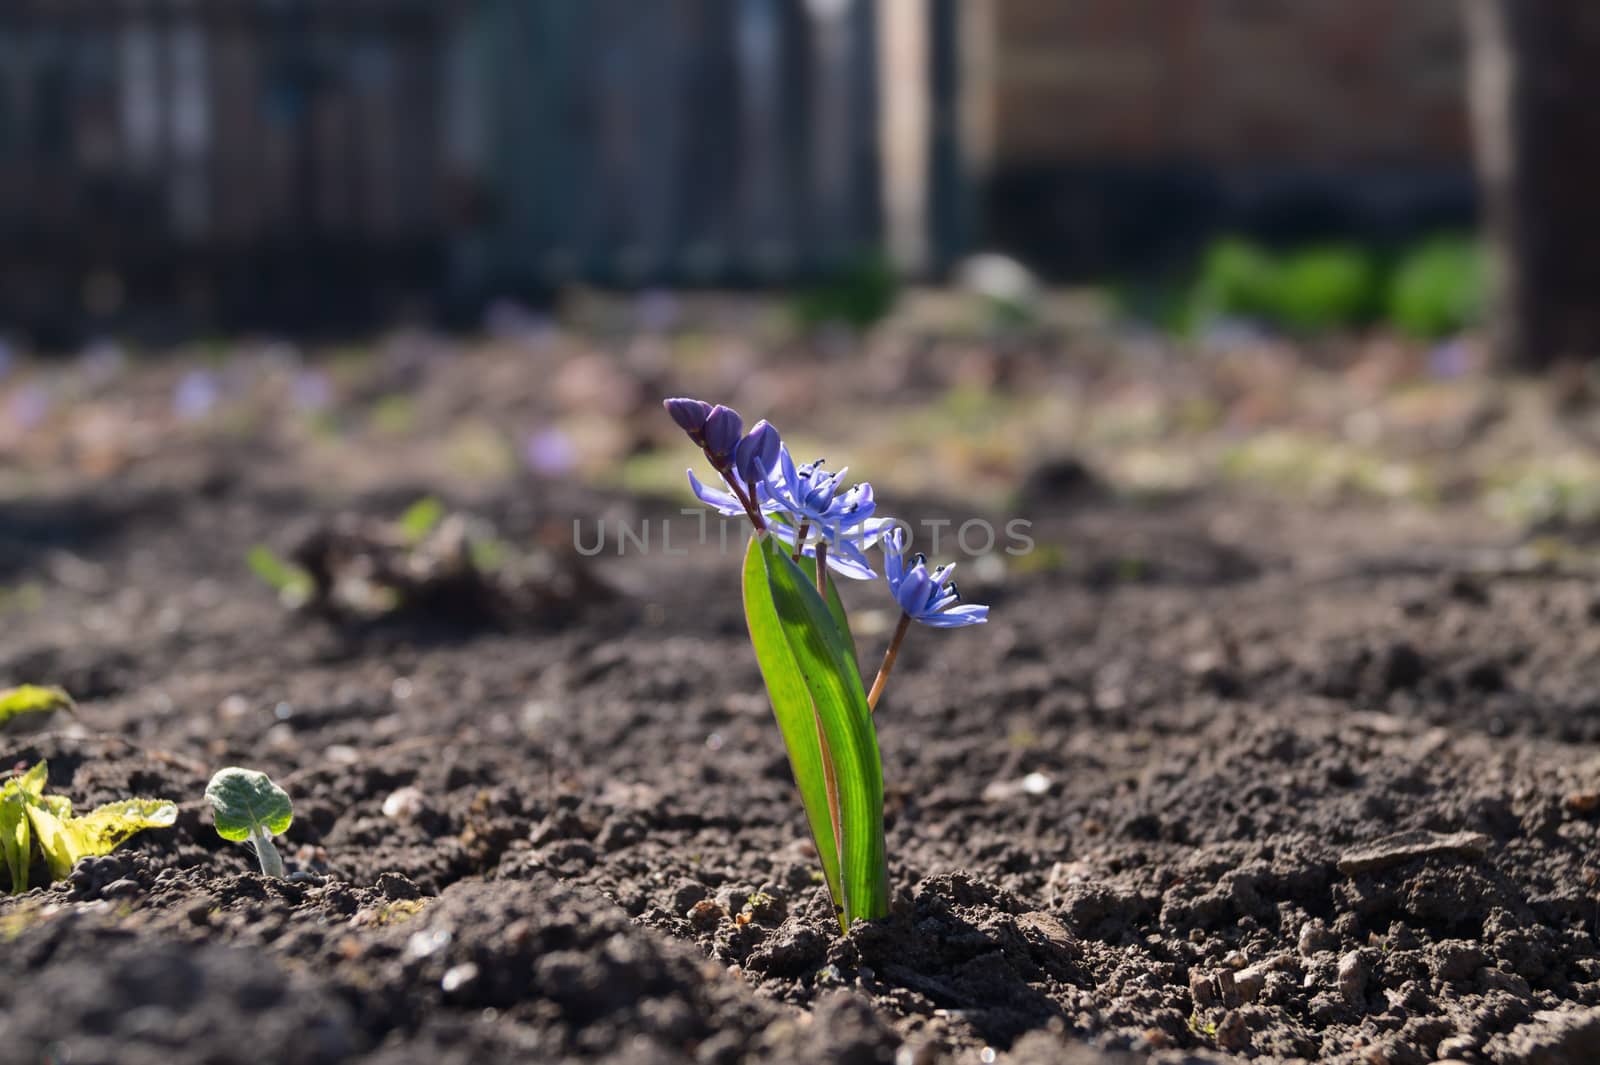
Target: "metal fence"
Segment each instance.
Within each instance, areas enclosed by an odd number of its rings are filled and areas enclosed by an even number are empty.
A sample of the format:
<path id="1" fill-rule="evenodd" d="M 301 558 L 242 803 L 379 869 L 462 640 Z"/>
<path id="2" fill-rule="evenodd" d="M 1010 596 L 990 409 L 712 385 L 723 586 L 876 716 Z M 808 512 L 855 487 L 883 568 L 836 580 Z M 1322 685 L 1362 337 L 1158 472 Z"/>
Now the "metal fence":
<path id="1" fill-rule="evenodd" d="M 0 5 L 0 319 L 127 324 L 135 313 L 177 311 L 189 323 L 301 325 L 363 319 L 407 301 L 588 280 L 624 284 L 782 281 L 823 272 L 881 242 L 876 0 L 5 0 Z"/>

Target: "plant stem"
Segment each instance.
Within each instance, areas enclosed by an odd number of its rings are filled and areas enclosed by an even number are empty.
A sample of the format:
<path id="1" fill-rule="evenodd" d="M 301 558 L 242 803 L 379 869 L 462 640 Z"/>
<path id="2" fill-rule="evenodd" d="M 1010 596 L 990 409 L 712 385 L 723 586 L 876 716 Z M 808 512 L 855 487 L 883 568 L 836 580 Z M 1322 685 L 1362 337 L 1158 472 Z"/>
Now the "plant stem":
<path id="1" fill-rule="evenodd" d="M 802 557 L 805 540 L 809 530 L 809 522 L 801 522 L 797 529 L 794 549 L 792 560 L 798 563 Z"/>
<path id="2" fill-rule="evenodd" d="M 729 468 L 725 466 L 717 466 L 713 463 L 719 474 L 732 492 L 739 500 L 745 509 L 748 516 L 758 532 L 765 532 L 767 527 L 758 507 L 754 503 L 753 496 L 746 493 L 733 479 L 729 474 Z"/>
<path id="3" fill-rule="evenodd" d="M 825 539 L 819 540 L 816 553 L 816 586 L 818 592 L 826 604 L 828 598 L 827 591 L 827 572 L 826 565 L 827 543 Z"/>
<path id="4" fill-rule="evenodd" d="M 281 857 L 272 841 L 270 833 L 262 826 L 257 825 L 252 831 L 250 839 L 259 861 L 263 875 L 273 878 L 285 879 L 285 869 Z"/>
<path id="5" fill-rule="evenodd" d="M 869 710 L 874 710 L 884 689 L 897 657 L 900 646 L 908 631 L 912 620 L 909 614 L 903 612 L 889 645 L 868 697 Z"/>

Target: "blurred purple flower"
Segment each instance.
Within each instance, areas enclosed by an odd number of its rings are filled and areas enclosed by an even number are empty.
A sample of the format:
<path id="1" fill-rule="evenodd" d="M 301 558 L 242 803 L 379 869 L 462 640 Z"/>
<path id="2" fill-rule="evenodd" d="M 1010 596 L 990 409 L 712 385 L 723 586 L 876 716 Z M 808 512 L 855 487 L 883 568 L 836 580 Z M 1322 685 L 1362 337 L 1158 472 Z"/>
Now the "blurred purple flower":
<path id="1" fill-rule="evenodd" d="M 523 454 L 527 467 L 534 473 L 545 476 L 560 476 L 568 473 L 577 465 L 578 451 L 568 434 L 556 428 L 547 428 L 530 434 L 525 440 Z"/>
<path id="2" fill-rule="evenodd" d="M 296 410 L 307 413 L 315 413 L 326 409 L 332 402 L 333 391 L 331 381 L 327 374 L 320 370 L 303 370 L 296 374 L 291 383 L 290 390 L 290 400 Z"/>
<path id="3" fill-rule="evenodd" d="M 657 333 L 667 331 L 677 322 L 679 315 L 679 304 L 676 296 L 666 290 L 649 290 L 641 293 L 636 299 L 634 306 L 634 317 L 637 328 L 645 332 Z"/>
<path id="4" fill-rule="evenodd" d="M 33 428 L 40 424 L 49 413 L 52 403 L 50 395 L 44 387 L 38 384 L 26 384 L 19 388 L 11 395 L 6 407 L 6 421 L 12 425 L 25 431 Z"/>
<path id="5" fill-rule="evenodd" d="M 1472 368 L 1472 351 L 1464 339 L 1458 337 L 1437 345 L 1430 350 L 1427 358 L 1428 370 L 1431 376 L 1438 379 L 1451 380 L 1459 378 L 1467 374 Z"/>
<path id="6" fill-rule="evenodd" d="M 220 390 L 214 374 L 210 371 L 197 369 L 187 372 L 175 386 L 172 400 L 173 412 L 181 420 L 190 421 L 205 417 L 214 409 L 220 397 Z"/>

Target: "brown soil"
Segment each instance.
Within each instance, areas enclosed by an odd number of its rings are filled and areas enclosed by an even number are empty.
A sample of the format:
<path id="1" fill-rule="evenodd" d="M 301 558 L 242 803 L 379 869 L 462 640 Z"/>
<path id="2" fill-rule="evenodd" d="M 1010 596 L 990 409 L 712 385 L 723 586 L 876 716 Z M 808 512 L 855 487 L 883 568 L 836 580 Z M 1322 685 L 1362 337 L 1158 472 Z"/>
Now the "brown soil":
<path id="1" fill-rule="evenodd" d="M 242 565 L 243 550 L 326 508 L 310 495 L 257 482 L 223 455 L 203 479 L 60 492 L 9 510 L 0 529 L 0 582 L 40 581 L 45 602 L 0 616 L 0 682 L 60 682 L 81 699 L 80 715 L 59 731 L 0 737 L 0 765 L 49 759 L 52 788 L 86 804 L 137 793 L 179 799 L 180 823 L 80 866 L 70 881 L 0 903 L 0 1042 L 5 1060 L 88 1063 L 513 1061 L 1154 1062 L 1236 1060 L 1371 1063 L 1600 1061 L 1600 757 L 1600 582 L 1527 561 L 1504 534 L 1467 513 L 1295 507 L 1209 498 L 1143 510 L 1100 499 L 1040 501 L 1033 535 L 1052 550 L 962 590 L 995 610 L 985 628 L 913 634 L 879 718 L 888 794 L 893 916 L 837 937 L 739 612 L 732 557 L 600 556 L 591 569 L 618 594 L 558 620 L 416 616 L 358 623 L 288 614 Z M 286 883 L 254 876 L 249 853 L 216 837 L 200 799 L 208 775 L 227 763 L 267 769 L 296 799 Z M 455 502 L 517 545 L 567 535 L 573 516 L 675 516 L 678 507 L 530 485 Z M 361 501 L 357 513 L 390 516 L 421 490 Z M 846 598 L 871 608 L 882 589 L 850 587 Z"/>

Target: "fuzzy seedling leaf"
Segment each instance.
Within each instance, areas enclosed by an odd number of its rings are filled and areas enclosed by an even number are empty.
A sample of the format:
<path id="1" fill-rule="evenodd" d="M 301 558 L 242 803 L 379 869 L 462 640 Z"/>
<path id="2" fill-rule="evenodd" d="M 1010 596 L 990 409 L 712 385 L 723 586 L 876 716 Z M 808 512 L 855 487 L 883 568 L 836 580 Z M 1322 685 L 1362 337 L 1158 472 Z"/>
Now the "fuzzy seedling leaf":
<path id="1" fill-rule="evenodd" d="M 64 689 L 37 685 L 23 685 L 18 687 L 0 691 L 0 727 L 4 727 L 9 721 L 27 715 L 50 714 L 60 710 L 75 710 L 74 701 Z"/>
<path id="2" fill-rule="evenodd" d="M 230 766 L 217 772 L 208 784 L 205 794 L 212 806 L 216 830 L 222 838 L 236 842 L 250 842 L 255 849 L 264 874 L 281 878 L 284 874 L 282 862 L 270 837 L 285 832 L 292 825 L 292 803 L 287 793 L 261 772 Z"/>

